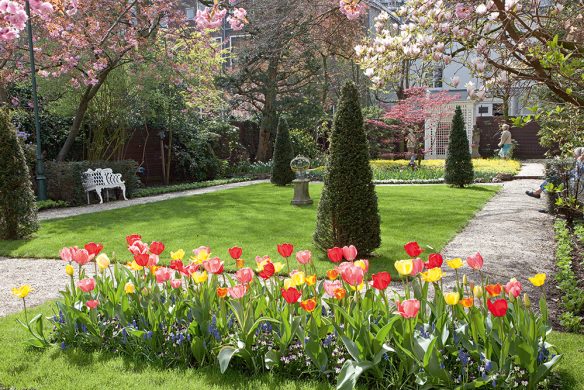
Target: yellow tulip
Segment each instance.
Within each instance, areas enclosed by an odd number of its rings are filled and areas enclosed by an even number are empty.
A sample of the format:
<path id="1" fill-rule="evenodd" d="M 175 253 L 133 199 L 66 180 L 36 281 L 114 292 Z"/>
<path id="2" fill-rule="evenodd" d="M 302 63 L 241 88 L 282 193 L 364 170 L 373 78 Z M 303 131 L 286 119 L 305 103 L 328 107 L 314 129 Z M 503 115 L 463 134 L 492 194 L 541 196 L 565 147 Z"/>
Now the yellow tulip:
<path id="1" fill-rule="evenodd" d="M 473 288 L 473 295 L 477 298 L 481 298 L 483 295 L 483 290 L 481 286 L 478 285 Z"/>
<path id="2" fill-rule="evenodd" d="M 546 274 L 544 273 L 539 273 L 534 276 L 527 279 L 535 286 L 537 287 L 541 287 L 545 282 L 546 278 Z"/>
<path id="3" fill-rule="evenodd" d="M 363 269 L 363 271 L 367 272 L 367 266 L 363 260 L 358 260 L 354 262 L 354 265 L 359 267 Z"/>
<path id="4" fill-rule="evenodd" d="M 72 266 L 73 265 L 67 264 L 65 268 L 66 274 L 70 276 L 73 276 L 74 272 L 74 267 Z"/>
<path id="5" fill-rule="evenodd" d="M 464 274 L 462 279 L 462 283 L 463 285 L 467 285 L 468 283 L 467 275 L 465 274 Z"/>
<path id="6" fill-rule="evenodd" d="M 364 287 L 364 282 L 361 282 L 357 287 L 350 285 L 350 288 L 354 291 L 361 291 Z"/>
<path id="7" fill-rule="evenodd" d="M 12 294 L 15 295 L 15 296 L 23 299 L 29 294 L 32 289 L 30 285 L 22 285 L 21 287 L 17 288 L 12 288 Z"/>
<path id="8" fill-rule="evenodd" d="M 312 286 L 317 283 L 316 282 L 317 278 L 315 274 L 314 275 L 310 275 L 306 276 L 306 283 L 308 286 Z"/>
<path id="9" fill-rule="evenodd" d="M 195 283 L 198 284 L 202 283 L 207 281 L 208 277 L 208 275 L 206 271 L 197 271 L 192 274 L 192 277 Z"/>
<path id="10" fill-rule="evenodd" d="M 103 254 L 99 254 L 96 258 L 96 263 L 101 271 L 102 271 L 109 267 L 110 263 L 110 259 L 108 257 L 105 253 L 101 253 Z"/>
<path id="11" fill-rule="evenodd" d="M 287 277 L 284 281 L 284 289 L 287 290 L 291 287 L 295 287 L 294 283 L 293 283 L 292 279 L 288 278 Z"/>
<path id="12" fill-rule="evenodd" d="M 183 249 L 179 249 L 175 252 L 171 251 L 170 254 L 172 260 L 181 260 L 183 259 L 185 255 L 185 251 Z"/>
<path id="13" fill-rule="evenodd" d="M 275 270 L 276 273 L 278 273 L 283 269 L 284 265 L 282 262 L 277 262 L 273 263 Z"/>
<path id="14" fill-rule="evenodd" d="M 138 271 L 143 269 L 143 267 L 137 264 L 136 261 L 131 261 L 133 262 L 128 262 L 126 265 L 128 268 L 134 271 Z"/>
<path id="15" fill-rule="evenodd" d="M 131 294 L 135 293 L 135 285 L 131 282 L 127 282 L 124 287 L 124 290 L 126 294 Z"/>
<path id="16" fill-rule="evenodd" d="M 447 260 L 447 264 L 450 268 L 455 269 L 461 268 L 464 264 L 461 258 L 453 258 L 455 259 Z"/>
<path id="17" fill-rule="evenodd" d="M 524 293 L 523 298 L 523 302 L 526 308 L 530 308 L 531 304 L 529 297 L 527 293 Z"/>
<path id="18" fill-rule="evenodd" d="M 395 262 L 394 265 L 399 274 L 403 276 L 410 275 L 413 269 L 413 261 L 410 259 L 406 260 L 400 260 Z"/>
<path id="19" fill-rule="evenodd" d="M 306 281 L 304 272 L 300 271 L 297 271 L 291 275 L 292 281 L 295 287 L 296 286 L 300 286 L 304 284 L 305 284 Z"/>
<path id="20" fill-rule="evenodd" d="M 451 306 L 457 305 L 460 299 L 460 296 L 458 292 L 451 292 L 444 294 L 444 299 L 446 303 L 447 304 Z"/>
<path id="21" fill-rule="evenodd" d="M 431 283 L 439 281 L 443 276 L 444 274 L 441 268 L 437 267 L 435 268 L 429 269 L 428 271 L 420 273 L 421 276 L 424 281 L 427 282 Z"/>

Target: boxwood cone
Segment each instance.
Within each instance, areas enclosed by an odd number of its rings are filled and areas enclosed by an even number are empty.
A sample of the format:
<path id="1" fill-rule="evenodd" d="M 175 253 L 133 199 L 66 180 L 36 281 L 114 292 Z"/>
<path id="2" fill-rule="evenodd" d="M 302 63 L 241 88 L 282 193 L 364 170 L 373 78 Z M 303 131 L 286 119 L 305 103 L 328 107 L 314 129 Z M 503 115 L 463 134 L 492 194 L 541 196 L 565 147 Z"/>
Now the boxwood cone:
<path id="1" fill-rule="evenodd" d="M 357 87 L 349 81 L 344 85 L 337 112 L 334 118 L 329 155 L 324 180 L 324 186 L 319 204 L 316 230 L 314 234 L 314 240 L 317 246 L 324 250 L 336 246 L 355 245 L 359 251 L 359 255 L 369 254 L 381 245 L 380 230 L 380 219 L 372 172 L 369 162 L 368 144 L 363 125 L 363 120 Z"/>
<path id="2" fill-rule="evenodd" d="M 289 131 L 286 121 L 282 119 L 279 120 L 278 127 L 274 150 L 273 162 L 271 178 L 272 183 L 280 186 L 284 186 L 291 183 L 294 179 L 295 175 L 290 166 L 290 162 L 294 158 L 294 154 L 290 138 Z"/>
<path id="3" fill-rule="evenodd" d="M 16 131 L 11 122 L 9 112 L 5 109 L 0 109 L 0 239 L 17 239 L 24 238 L 38 230 L 37 211 L 34 193 L 32 187 L 31 178 L 22 147 L 16 135 Z"/>
<path id="4" fill-rule="evenodd" d="M 464 187 L 466 185 L 473 183 L 474 175 L 472 160 L 462 112 L 460 106 L 456 106 L 448 147 L 447 157 L 445 165 L 445 182 L 454 186 Z"/>

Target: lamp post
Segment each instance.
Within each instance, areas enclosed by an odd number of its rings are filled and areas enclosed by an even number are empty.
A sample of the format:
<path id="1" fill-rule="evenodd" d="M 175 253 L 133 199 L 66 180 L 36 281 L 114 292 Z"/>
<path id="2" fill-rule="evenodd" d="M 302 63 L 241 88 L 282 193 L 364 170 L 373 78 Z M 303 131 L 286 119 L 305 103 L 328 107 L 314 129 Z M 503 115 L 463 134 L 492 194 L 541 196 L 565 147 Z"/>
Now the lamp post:
<path id="1" fill-rule="evenodd" d="M 44 171 L 44 164 L 42 155 L 41 140 L 41 135 L 38 103 L 36 77 L 36 72 L 34 52 L 33 44 L 32 31 L 31 17 L 29 0 L 25 0 L 25 9 L 28 17 L 27 22 L 27 26 L 29 50 L 32 88 L 33 107 L 35 124 L 36 154 L 36 175 L 38 194 L 38 200 L 46 200 L 47 198 L 46 179 Z"/>

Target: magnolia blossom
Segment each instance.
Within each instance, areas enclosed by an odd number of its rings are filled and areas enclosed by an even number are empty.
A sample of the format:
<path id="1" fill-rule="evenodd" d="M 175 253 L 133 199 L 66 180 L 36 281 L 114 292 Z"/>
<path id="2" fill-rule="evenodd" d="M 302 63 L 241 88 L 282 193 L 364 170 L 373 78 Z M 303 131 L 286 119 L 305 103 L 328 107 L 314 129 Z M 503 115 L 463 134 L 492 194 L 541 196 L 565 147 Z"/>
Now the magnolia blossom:
<path id="1" fill-rule="evenodd" d="M 455 88 L 459 85 L 460 81 L 460 80 L 459 76 L 456 76 L 456 75 L 451 78 L 451 85 Z"/>
<path id="2" fill-rule="evenodd" d="M 349 20 L 354 20 L 358 19 L 361 15 L 365 15 L 367 7 L 363 0 L 340 0 L 339 4 L 340 10 Z"/>

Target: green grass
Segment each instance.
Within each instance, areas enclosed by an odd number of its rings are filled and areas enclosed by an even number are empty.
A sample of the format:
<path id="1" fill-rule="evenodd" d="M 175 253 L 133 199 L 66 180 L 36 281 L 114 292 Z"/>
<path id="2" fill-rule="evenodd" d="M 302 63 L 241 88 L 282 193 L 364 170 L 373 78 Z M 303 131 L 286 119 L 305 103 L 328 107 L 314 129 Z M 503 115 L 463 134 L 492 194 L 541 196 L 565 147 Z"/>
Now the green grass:
<path id="1" fill-rule="evenodd" d="M 35 350 L 25 346 L 24 342 L 28 338 L 27 331 L 15 322 L 17 318 L 23 319 L 23 313 L 0 318 L 0 390 L 4 387 L 22 389 L 74 389 L 78 390 L 115 388 L 122 389 L 251 389 L 255 390 L 286 389 L 302 390 L 307 389 L 328 389 L 332 387 L 325 383 L 294 380 L 268 374 L 250 377 L 237 371 L 229 370 L 225 375 L 221 375 L 217 367 L 209 367 L 202 369 L 167 369 L 149 365 L 144 361 L 135 361 L 108 353 L 86 352 L 76 349 L 67 349 L 63 352 L 57 347 L 52 347 L 44 351 Z M 569 390 L 584 390 L 584 370 L 581 369 L 584 364 L 584 335 L 552 332 L 549 338 L 550 342 L 559 347 L 564 356 L 557 370 L 557 376 L 561 382 L 558 388 Z M 46 303 L 28 312 L 30 316 L 40 313 L 48 316 L 53 314 L 51 304 Z"/>
<path id="2" fill-rule="evenodd" d="M 0 255 L 16 257 L 56 258 L 62 246 L 82 245 L 90 241 L 103 242 L 107 254 L 115 253 L 119 261 L 128 261 L 131 257 L 126 248 L 125 235 L 139 232 L 146 241 L 158 240 L 166 243 L 167 251 L 183 248 L 188 251 L 202 245 L 210 246 L 214 254 L 226 260 L 227 269 L 233 269 L 234 265 L 227 255 L 227 249 L 234 245 L 241 245 L 247 264 L 252 264 L 256 255 L 269 255 L 277 259 L 276 243 L 291 242 L 298 249 L 311 249 L 319 260 L 315 261 L 319 274 L 323 275 L 330 265 L 325 256 L 314 249 L 312 241 L 317 203 L 323 185 L 311 184 L 311 194 L 315 200 L 315 205 L 300 208 L 291 206 L 292 187 L 276 187 L 269 184 L 262 184 L 208 194 L 171 200 L 121 209 L 43 222 L 35 238 L 25 241 L 0 241 Z M 450 240 L 500 187 L 492 186 L 475 186 L 465 189 L 458 189 L 436 184 L 436 186 L 407 186 L 377 187 L 382 225 L 382 245 L 375 257 L 370 259 L 372 271 L 392 269 L 393 261 L 404 257 L 403 243 L 413 240 L 432 246 L 437 252 Z"/>

